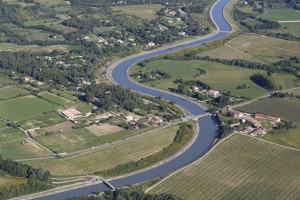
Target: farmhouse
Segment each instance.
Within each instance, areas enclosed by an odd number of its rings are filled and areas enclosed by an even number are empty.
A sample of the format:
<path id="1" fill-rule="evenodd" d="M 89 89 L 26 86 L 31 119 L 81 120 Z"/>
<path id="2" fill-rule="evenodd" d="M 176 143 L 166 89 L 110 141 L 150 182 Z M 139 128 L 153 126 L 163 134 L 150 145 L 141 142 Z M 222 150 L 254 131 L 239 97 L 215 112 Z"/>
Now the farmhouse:
<path id="1" fill-rule="evenodd" d="M 159 116 L 158 116 L 150 114 L 150 115 L 147 116 L 147 120 L 148 119 L 150 123 L 157 125 L 161 125 L 159 124 L 163 123 L 162 117 L 161 119 Z"/>
<path id="2" fill-rule="evenodd" d="M 262 119 L 266 119 L 270 121 L 276 123 L 278 123 L 282 120 L 279 118 L 275 117 L 262 114 L 258 113 L 256 113 L 255 116 L 255 118 Z"/>
<path id="3" fill-rule="evenodd" d="M 247 122 L 248 122 L 254 127 L 260 127 L 260 123 L 256 120 L 252 118 L 248 117 L 250 118 L 247 118 Z"/>
<path id="4" fill-rule="evenodd" d="M 256 136 L 262 134 L 264 134 L 264 132 L 263 128 L 259 128 L 250 133 L 251 136 Z"/>
<path id="5" fill-rule="evenodd" d="M 68 119 L 71 119 L 72 120 L 82 116 L 82 113 L 74 108 L 70 108 L 65 110 L 64 110 L 59 113 Z"/>
<path id="6" fill-rule="evenodd" d="M 125 116 L 124 119 L 128 122 L 135 120 L 133 119 L 135 118 L 131 115 L 127 115 L 129 116 Z"/>

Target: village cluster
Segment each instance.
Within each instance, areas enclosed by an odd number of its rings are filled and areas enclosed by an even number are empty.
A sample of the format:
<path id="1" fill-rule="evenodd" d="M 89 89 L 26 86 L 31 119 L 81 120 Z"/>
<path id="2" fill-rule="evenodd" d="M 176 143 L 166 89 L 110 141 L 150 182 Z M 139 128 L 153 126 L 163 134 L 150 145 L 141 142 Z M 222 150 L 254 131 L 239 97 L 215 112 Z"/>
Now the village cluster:
<path id="1" fill-rule="evenodd" d="M 266 115 L 258 113 L 252 114 L 247 113 L 243 112 L 235 111 L 236 110 L 231 110 L 229 111 L 232 117 L 238 119 L 238 122 L 234 124 L 230 125 L 233 127 L 238 126 L 246 123 L 250 125 L 248 126 L 247 126 L 239 132 L 245 134 L 249 134 L 252 136 L 254 136 L 263 135 L 267 133 L 268 129 L 267 129 L 262 126 L 262 122 L 265 121 L 267 121 L 272 124 L 273 127 L 275 127 L 281 122 L 281 118 Z"/>

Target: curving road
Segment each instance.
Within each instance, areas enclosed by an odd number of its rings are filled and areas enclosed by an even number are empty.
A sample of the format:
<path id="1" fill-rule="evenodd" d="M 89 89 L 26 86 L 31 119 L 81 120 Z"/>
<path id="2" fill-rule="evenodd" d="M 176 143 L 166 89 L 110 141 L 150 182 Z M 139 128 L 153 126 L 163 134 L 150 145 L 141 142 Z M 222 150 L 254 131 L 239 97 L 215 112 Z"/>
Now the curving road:
<path id="1" fill-rule="evenodd" d="M 199 38 L 186 42 L 177 44 L 132 56 L 123 59 L 110 68 L 108 72 L 111 79 L 116 83 L 137 92 L 153 96 L 162 96 L 165 100 L 174 101 L 193 115 L 199 115 L 205 113 L 205 109 L 200 105 L 196 103 L 175 94 L 170 93 L 141 85 L 138 83 L 134 82 L 127 77 L 126 72 L 131 65 L 142 60 L 162 54 L 190 47 L 195 46 L 221 38 L 227 35 L 232 31 L 231 27 L 224 17 L 223 13 L 225 5 L 230 1 L 228 0 L 219 0 L 210 8 L 210 15 L 212 20 L 217 28 L 215 32 L 205 37 Z M 146 181 L 174 171 L 194 161 L 207 152 L 213 143 L 214 143 L 217 130 L 217 126 L 213 117 L 209 117 L 198 120 L 198 126 L 200 129 L 193 143 L 185 150 L 168 160 L 146 169 L 124 176 L 116 177 L 108 181 L 116 188 L 122 187 Z M 45 200 L 62 200 L 70 198 L 74 196 L 85 195 L 98 191 L 104 191 L 109 188 L 103 183 L 98 183 L 98 184 L 83 186 L 82 187 L 62 192 L 43 193 L 42 195 L 31 196 L 30 198 L 35 198 Z"/>

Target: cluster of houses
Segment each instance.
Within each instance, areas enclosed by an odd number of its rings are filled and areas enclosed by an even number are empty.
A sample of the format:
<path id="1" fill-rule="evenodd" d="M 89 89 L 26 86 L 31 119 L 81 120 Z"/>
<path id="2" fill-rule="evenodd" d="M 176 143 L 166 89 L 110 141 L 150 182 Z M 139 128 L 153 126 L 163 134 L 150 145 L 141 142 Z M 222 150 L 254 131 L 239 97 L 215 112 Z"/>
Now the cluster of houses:
<path id="1" fill-rule="evenodd" d="M 249 126 L 245 127 L 242 131 L 239 132 L 246 134 L 250 134 L 251 136 L 255 136 L 262 135 L 267 133 L 265 129 L 264 129 L 259 121 L 260 120 L 266 120 L 270 122 L 275 126 L 282 121 L 281 120 L 281 119 L 276 117 L 262 114 L 258 113 L 253 114 L 255 115 L 248 114 L 250 113 L 245 113 L 233 110 L 230 110 L 232 117 L 239 119 L 239 122 L 237 124 L 233 124 L 230 126 L 236 126 L 241 124 L 239 123 L 244 123 L 248 122 L 251 126 Z"/>
<path id="2" fill-rule="evenodd" d="M 198 92 L 206 95 L 210 98 L 216 98 L 220 96 L 222 96 L 222 95 L 219 91 L 210 89 L 211 90 L 202 89 L 201 87 L 195 86 L 193 88 L 193 92 Z"/>
<path id="3" fill-rule="evenodd" d="M 154 125 L 159 126 L 163 123 L 163 119 L 160 117 L 156 115 L 150 114 L 146 117 L 146 123 L 148 123 L 150 125 Z M 142 119 L 144 119 L 143 117 L 132 113 L 130 113 L 130 114 L 124 117 L 124 119 L 125 121 L 134 125 L 136 122 Z"/>

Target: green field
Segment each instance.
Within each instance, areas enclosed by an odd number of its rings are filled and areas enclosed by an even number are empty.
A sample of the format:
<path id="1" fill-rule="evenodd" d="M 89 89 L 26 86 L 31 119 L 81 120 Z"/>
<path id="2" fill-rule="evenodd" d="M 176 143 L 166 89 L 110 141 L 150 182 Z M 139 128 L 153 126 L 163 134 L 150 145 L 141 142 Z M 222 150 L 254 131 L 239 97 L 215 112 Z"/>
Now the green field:
<path id="1" fill-rule="evenodd" d="M 57 111 L 52 111 L 54 112 L 51 112 L 32 118 L 31 119 L 20 122 L 20 124 L 23 128 L 28 129 L 39 128 L 37 127 L 42 128 L 51 125 L 59 123 L 66 121 L 66 119 L 61 116 Z"/>
<path id="2" fill-rule="evenodd" d="M 14 87 L 5 87 L 7 88 L 0 89 L 0 100 L 5 100 L 13 98 L 20 96 L 23 96 L 30 93 L 26 90 L 20 88 Z"/>
<path id="3" fill-rule="evenodd" d="M 241 35 L 228 42 L 226 45 L 200 54 L 200 55 L 226 59 L 243 59 L 248 60 L 254 62 L 267 63 L 271 63 L 276 62 L 280 60 L 286 59 L 292 56 L 298 56 L 300 53 L 300 42 L 288 41 L 280 39 L 267 37 L 256 35 Z"/>
<path id="4" fill-rule="evenodd" d="M 1 76 L 0 77 L 0 88 L 2 88 L 6 86 L 11 85 L 18 84 L 18 82 L 8 78 Z"/>
<path id="5" fill-rule="evenodd" d="M 14 159 L 23 158 L 29 158 L 50 155 L 45 151 L 33 143 L 28 140 L 23 132 L 22 133 L 19 129 L 15 129 L 7 127 L 8 128 L 0 128 L 0 155 L 1 155 L 6 158 Z"/>
<path id="6" fill-rule="evenodd" d="M 244 135 L 235 134 L 224 141 L 203 158 L 186 168 L 176 173 L 169 177 L 152 189 L 149 193 L 168 193 L 176 195 L 181 198 L 189 200 L 200 199 L 271 199 L 300 199 L 300 152 L 275 145 Z"/>
<path id="7" fill-rule="evenodd" d="M 294 9 L 288 8 L 282 8 L 278 9 L 266 9 L 266 12 L 263 14 L 259 16 L 259 17 L 275 21 L 294 20 L 300 20 L 300 12 Z"/>
<path id="8" fill-rule="evenodd" d="M 300 128 L 294 128 L 296 129 L 291 129 L 288 131 L 281 134 L 267 134 L 261 137 L 261 138 L 266 140 L 272 142 L 279 144 L 296 148 L 300 149 Z"/>
<path id="9" fill-rule="evenodd" d="M 38 96 L 52 103 L 57 104 L 63 107 L 71 106 L 75 104 L 75 102 L 73 101 L 71 101 L 62 97 L 60 97 L 52 93 L 46 92 L 41 92 L 43 93 L 39 93 Z"/>
<path id="10" fill-rule="evenodd" d="M 122 6 L 113 7 L 114 10 L 120 10 L 128 14 L 137 16 L 138 17 L 147 20 L 152 20 L 156 18 L 157 17 L 156 13 L 159 9 L 163 8 L 163 6 L 159 4 L 146 4 L 142 5 L 138 5 Z"/>
<path id="11" fill-rule="evenodd" d="M 213 62 L 197 60 L 190 61 L 156 61 L 148 63 L 146 68 L 142 68 L 142 70 L 159 70 L 168 73 L 171 77 L 168 79 L 159 80 L 146 83 L 148 85 L 162 89 L 167 90 L 170 88 L 177 88 L 177 84 L 173 82 L 176 79 L 182 78 L 185 80 L 200 80 L 213 88 L 217 89 L 224 92 L 231 90 L 233 95 L 240 96 L 246 96 L 251 98 L 264 95 L 266 91 L 255 84 L 250 80 L 250 76 L 259 71 L 256 70 L 243 68 L 225 65 Z M 199 72 L 197 68 L 204 70 L 206 70 L 206 74 L 203 74 L 197 77 L 192 77 Z M 237 89 L 237 86 L 246 84 L 250 87 L 246 89 Z M 130 71 L 130 73 L 137 71 L 137 66 L 133 66 Z"/>
<path id="12" fill-rule="evenodd" d="M 297 37 L 300 37 L 300 21 L 298 22 L 280 22 L 281 26 L 279 29 L 276 29 L 272 30 L 272 32 L 277 33 L 289 33 Z"/>
<path id="13" fill-rule="evenodd" d="M 260 100 L 250 104 L 237 108 L 238 109 L 243 111 L 252 113 L 257 112 L 271 115 L 280 117 L 283 119 L 295 122 L 300 122 L 300 111 L 299 113 L 300 107 L 300 101 L 295 99 L 289 99 L 291 98 L 286 99 L 278 98 L 269 98 L 261 100 Z"/>
<path id="14" fill-rule="evenodd" d="M 82 154 L 64 158 L 56 159 L 51 159 L 39 161 L 30 161 L 26 163 L 36 167 L 41 167 L 50 170 L 53 175 L 58 176 L 66 176 L 86 174 L 90 174 L 92 173 L 106 170 L 127 162 L 139 160 L 161 150 L 171 144 L 178 128 L 178 126 L 173 126 L 168 128 L 153 132 L 143 136 L 116 144 L 87 152 Z"/>
<path id="15" fill-rule="evenodd" d="M 27 97 L 22 97 L 8 100 L 0 102 L 0 115 L 1 115 L 10 120 L 15 121 L 21 121 L 25 120 L 42 115 L 43 113 L 55 110 L 59 107 L 58 106 L 54 104 L 38 98 L 33 96 L 25 96 Z"/>
<path id="16" fill-rule="evenodd" d="M 124 139 L 147 131 L 153 129 L 153 126 L 148 128 L 129 131 L 122 131 L 98 137 L 93 134 L 85 128 L 77 129 L 72 129 L 57 133 L 47 134 L 43 133 L 35 139 L 37 141 L 50 149 L 54 150 L 61 153 L 67 152 L 71 152 L 84 149 L 93 147 L 94 146 L 98 146 L 103 144 L 112 142 Z"/>

